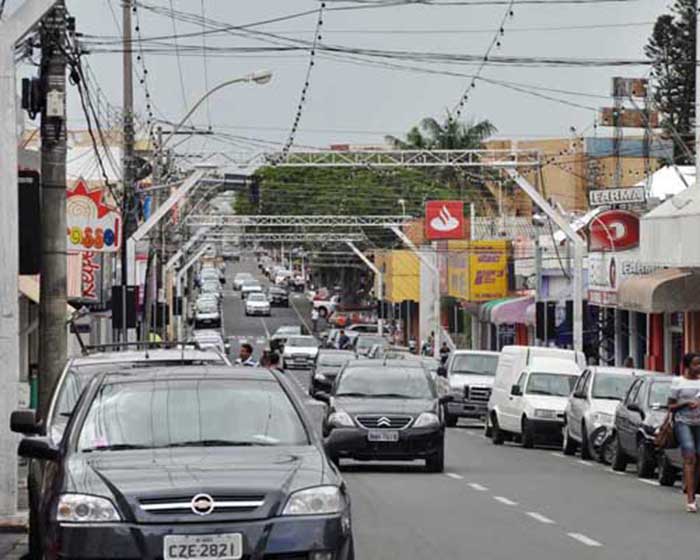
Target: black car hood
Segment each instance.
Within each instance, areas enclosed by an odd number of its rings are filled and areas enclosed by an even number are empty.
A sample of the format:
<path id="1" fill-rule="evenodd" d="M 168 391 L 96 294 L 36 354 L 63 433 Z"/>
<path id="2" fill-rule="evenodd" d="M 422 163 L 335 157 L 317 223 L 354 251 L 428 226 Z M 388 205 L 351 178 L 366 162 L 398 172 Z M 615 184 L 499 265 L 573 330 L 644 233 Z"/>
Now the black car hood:
<path id="1" fill-rule="evenodd" d="M 420 399 L 378 398 L 361 398 L 341 397 L 333 399 L 333 405 L 335 409 L 345 411 L 352 415 L 365 414 L 405 414 L 416 415 L 426 411 L 434 411 L 436 407 L 436 400 Z"/>
<path id="2" fill-rule="evenodd" d="M 289 494 L 299 489 L 322 484 L 327 476 L 324 459 L 319 449 L 310 445 L 302 447 L 179 448 L 158 450 L 110 451 L 74 454 L 68 461 L 64 491 L 113 497 L 122 511 L 131 511 L 135 522 L 144 516 L 138 506 L 140 499 L 167 498 L 190 498 L 202 492 L 215 496 L 257 495 L 266 496 L 265 512 L 257 511 L 256 516 L 267 516 L 276 510 Z"/>

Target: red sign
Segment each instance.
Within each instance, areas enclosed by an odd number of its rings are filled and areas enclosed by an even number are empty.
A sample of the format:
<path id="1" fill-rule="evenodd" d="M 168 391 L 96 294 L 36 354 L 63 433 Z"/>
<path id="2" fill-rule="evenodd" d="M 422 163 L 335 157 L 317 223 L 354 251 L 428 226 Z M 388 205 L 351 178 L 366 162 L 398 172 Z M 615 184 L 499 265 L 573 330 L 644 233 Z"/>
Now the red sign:
<path id="1" fill-rule="evenodd" d="M 463 201 L 427 201 L 425 209 L 425 225 L 426 237 L 428 240 L 451 239 L 464 239 L 464 228 Z"/>
<path id="2" fill-rule="evenodd" d="M 600 214 L 590 222 L 589 251 L 622 251 L 638 246 L 639 242 L 639 217 L 632 212 L 620 210 L 610 210 Z"/>
<path id="3" fill-rule="evenodd" d="M 121 220 L 117 209 L 103 203 L 103 188 L 90 189 L 84 179 L 79 179 L 72 189 L 66 190 L 67 249 L 72 251 L 91 252 L 117 252 L 120 246 L 120 238 Z"/>
<path id="4" fill-rule="evenodd" d="M 97 274 L 100 271 L 101 267 L 96 254 L 92 252 L 82 252 L 82 269 L 81 273 L 82 287 L 82 295 L 83 299 L 96 301 L 99 300 Z"/>

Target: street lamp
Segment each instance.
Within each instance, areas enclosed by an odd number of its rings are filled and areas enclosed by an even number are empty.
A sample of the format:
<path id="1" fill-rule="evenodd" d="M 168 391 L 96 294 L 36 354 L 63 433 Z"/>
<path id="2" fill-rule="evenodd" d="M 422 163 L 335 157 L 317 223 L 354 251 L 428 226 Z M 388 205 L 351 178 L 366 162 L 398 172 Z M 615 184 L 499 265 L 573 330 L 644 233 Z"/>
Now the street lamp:
<path id="1" fill-rule="evenodd" d="M 398 204 L 401 205 L 402 209 L 402 214 L 405 218 L 406 214 L 406 210 L 405 201 L 402 197 L 398 200 Z"/>
<path id="2" fill-rule="evenodd" d="M 172 139 L 172 138 L 187 121 L 205 100 L 214 93 L 224 88 L 237 83 L 247 83 L 251 82 L 261 85 L 268 84 L 271 80 L 273 75 L 270 70 L 260 70 L 244 76 L 228 80 L 218 85 L 204 94 L 195 104 L 184 117 L 173 129 L 165 139 L 159 149 L 162 150 Z"/>

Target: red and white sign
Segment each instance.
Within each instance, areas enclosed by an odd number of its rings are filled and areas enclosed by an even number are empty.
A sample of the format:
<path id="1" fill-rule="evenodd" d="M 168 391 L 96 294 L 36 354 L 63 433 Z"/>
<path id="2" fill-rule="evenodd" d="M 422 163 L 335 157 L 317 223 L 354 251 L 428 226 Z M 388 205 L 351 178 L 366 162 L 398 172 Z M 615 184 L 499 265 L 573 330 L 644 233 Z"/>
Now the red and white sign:
<path id="1" fill-rule="evenodd" d="M 116 209 L 103 203 L 103 188 L 90 189 L 84 179 L 79 179 L 72 189 L 67 190 L 66 210 L 67 230 L 67 247 L 68 251 L 93 252 L 117 252 L 121 243 L 121 220 L 120 215 Z"/>
<path id="2" fill-rule="evenodd" d="M 610 210 L 600 214 L 590 222 L 589 251 L 623 251 L 639 246 L 640 221 L 638 216 L 634 213 L 622 210 Z"/>
<path id="3" fill-rule="evenodd" d="M 428 240 L 451 239 L 464 239 L 464 228 L 463 201 L 427 201 L 425 209 L 425 225 L 426 237 Z"/>
<path id="4" fill-rule="evenodd" d="M 99 273 L 101 269 L 101 263 L 98 255 L 92 252 L 82 252 L 82 259 L 81 281 L 82 285 L 82 298 L 86 300 L 97 301 L 100 299 L 99 288 Z"/>

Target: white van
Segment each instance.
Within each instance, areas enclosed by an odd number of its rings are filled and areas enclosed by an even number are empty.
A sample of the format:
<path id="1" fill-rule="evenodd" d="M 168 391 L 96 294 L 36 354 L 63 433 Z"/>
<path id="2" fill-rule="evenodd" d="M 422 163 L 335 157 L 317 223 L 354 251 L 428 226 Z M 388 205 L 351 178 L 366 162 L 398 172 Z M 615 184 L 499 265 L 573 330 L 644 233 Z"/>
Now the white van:
<path id="1" fill-rule="evenodd" d="M 570 394 L 578 378 L 585 367 L 585 358 L 582 353 L 569 350 L 542 347 L 506 346 L 501 352 L 488 408 L 486 432 L 497 446 L 513 436 L 519 436 L 524 447 L 533 447 L 536 438 L 547 436 L 552 439 L 561 439 L 565 408 Z"/>

